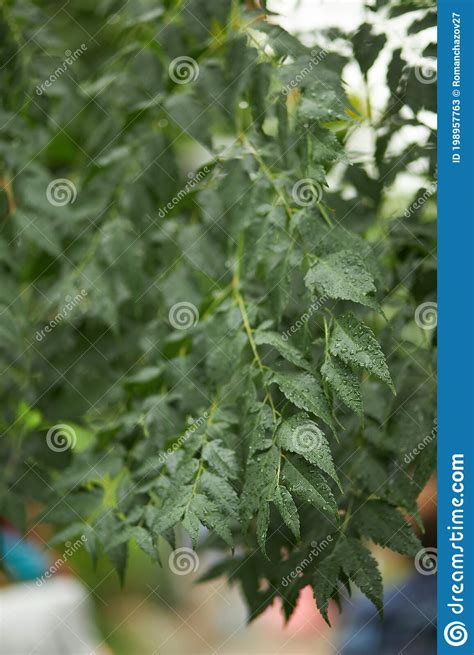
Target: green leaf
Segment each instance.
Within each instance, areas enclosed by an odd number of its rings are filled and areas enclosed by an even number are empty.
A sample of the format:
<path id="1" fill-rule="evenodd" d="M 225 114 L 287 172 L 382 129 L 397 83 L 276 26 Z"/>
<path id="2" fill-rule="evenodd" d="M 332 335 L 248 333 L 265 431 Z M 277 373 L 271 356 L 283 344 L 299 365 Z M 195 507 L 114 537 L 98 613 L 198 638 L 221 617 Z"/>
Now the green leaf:
<path id="1" fill-rule="evenodd" d="M 368 23 L 364 23 L 359 29 L 352 39 L 354 55 L 364 76 L 373 65 L 379 54 L 386 42 L 386 37 L 382 34 L 374 34 L 371 27 Z"/>
<path id="2" fill-rule="evenodd" d="M 261 506 L 257 515 L 256 528 L 257 540 L 260 548 L 265 557 L 268 559 L 266 552 L 266 539 L 269 525 L 270 515 L 270 507 L 269 502 L 264 502 Z"/>
<path id="3" fill-rule="evenodd" d="M 325 381 L 330 385 L 333 390 L 349 408 L 357 414 L 363 416 L 363 407 L 359 379 L 352 370 L 350 366 L 337 358 L 333 358 L 328 355 L 321 369 L 321 373 Z"/>
<path id="4" fill-rule="evenodd" d="M 150 557 L 155 561 L 159 561 L 158 551 L 153 541 L 152 536 L 149 531 L 144 528 L 140 526 L 134 526 L 131 532 L 131 536 L 136 542 L 139 547 Z"/>
<path id="5" fill-rule="evenodd" d="M 285 397 L 289 400 L 297 407 L 312 413 L 326 422 L 334 432 L 334 426 L 328 402 L 323 389 L 319 381 L 312 375 L 305 373 L 279 372 L 274 372 L 270 381 L 276 383 Z"/>
<path id="6" fill-rule="evenodd" d="M 337 556 L 331 554 L 318 563 L 318 567 L 314 573 L 312 580 L 312 584 L 313 592 L 316 602 L 318 608 L 326 622 L 330 625 L 328 614 L 329 601 L 337 591 L 339 584 L 339 577 L 341 569 L 341 565 Z"/>
<path id="7" fill-rule="evenodd" d="M 353 520 L 354 526 L 360 534 L 370 539 L 382 547 L 387 547 L 403 555 L 415 556 L 421 549 L 422 545 L 412 528 L 396 508 L 382 501 L 373 500 L 365 503 L 354 515 Z"/>
<path id="8" fill-rule="evenodd" d="M 293 364 L 310 372 L 312 368 L 300 351 L 286 340 L 283 339 L 282 335 L 275 332 L 265 331 L 257 331 L 254 333 L 255 343 L 258 345 L 265 344 L 274 347 L 279 353 L 283 357 L 288 361 Z"/>
<path id="9" fill-rule="evenodd" d="M 305 278 L 306 285 L 311 292 L 321 291 L 325 295 L 335 299 L 350 300 L 378 310 L 379 306 L 375 298 L 371 296 L 376 290 L 373 278 L 365 267 L 362 259 L 356 254 L 348 250 L 341 250 L 318 260 L 308 271 Z"/>
<path id="10" fill-rule="evenodd" d="M 383 607 L 383 589 L 382 578 L 378 567 L 377 562 L 368 549 L 355 539 L 350 538 L 341 540 L 336 547 L 337 557 L 344 572 L 374 604 L 381 614 Z"/>
<path id="11" fill-rule="evenodd" d="M 197 493 L 192 499 L 188 511 L 196 516 L 203 525 L 213 530 L 216 534 L 222 538 L 225 543 L 232 547 L 234 544 L 231 526 L 231 517 L 224 512 L 212 501 L 206 495 Z"/>
<path id="12" fill-rule="evenodd" d="M 234 451 L 220 445 L 220 440 L 213 440 L 205 445 L 203 449 L 203 458 L 210 466 L 214 471 L 223 477 L 234 479 L 239 476 L 239 470 Z"/>
<path id="13" fill-rule="evenodd" d="M 308 462 L 317 466 L 331 477 L 339 484 L 339 480 L 335 468 L 329 444 L 324 434 L 314 422 L 309 419 L 307 415 L 300 413 L 283 421 L 277 430 L 276 435 L 276 443 L 281 446 L 284 450 L 298 454 L 305 458 Z"/>
<path id="14" fill-rule="evenodd" d="M 248 461 L 245 476 L 243 489 L 241 499 L 241 513 L 244 524 L 248 522 L 253 515 L 257 512 L 263 502 L 271 500 L 274 495 L 277 483 L 277 478 L 280 456 L 280 452 L 277 447 L 272 446 L 267 450 L 256 454 Z"/>
<path id="15" fill-rule="evenodd" d="M 204 471 L 200 480 L 200 487 L 205 493 L 221 510 L 225 515 L 233 518 L 238 519 L 238 505 L 239 499 L 236 491 L 232 485 L 224 478 L 209 471 Z"/>
<path id="16" fill-rule="evenodd" d="M 284 486 L 278 486 L 275 493 L 273 500 L 285 524 L 291 531 L 298 541 L 300 538 L 300 524 L 298 512 L 296 505 L 289 491 Z"/>
<path id="17" fill-rule="evenodd" d="M 303 461 L 296 462 L 285 458 L 281 473 L 281 477 L 286 487 L 294 494 L 319 509 L 332 514 L 336 514 L 337 506 L 334 497 L 329 487 L 320 473 L 319 473 L 307 463 Z"/>
<path id="18" fill-rule="evenodd" d="M 347 314 L 336 319 L 330 338 L 329 347 L 331 354 L 338 357 L 347 364 L 353 364 L 367 370 L 383 381 L 394 391 L 394 386 L 382 351 L 371 329 L 351 314 Z"/>
<path id="19" fill-rule="evenodd" d="M 192 498 L 193 489 L 192 485 L 185 485 L 176 489 L 174 498 L 172 493 L 170 498 L 166 500 L 158 512 L 149 515 L 149 526 L 155 534 L 163 534 L 170 528 L 174 527 L 181 519 Z"/>

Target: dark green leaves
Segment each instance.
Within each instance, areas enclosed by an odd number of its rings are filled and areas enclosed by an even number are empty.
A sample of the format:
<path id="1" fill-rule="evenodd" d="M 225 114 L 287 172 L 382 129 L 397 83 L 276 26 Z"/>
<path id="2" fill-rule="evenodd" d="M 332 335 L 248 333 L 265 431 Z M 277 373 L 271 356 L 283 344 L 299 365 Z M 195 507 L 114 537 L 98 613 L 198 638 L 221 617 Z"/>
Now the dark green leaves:
<path id="1" fill-rule="evenodd" d="M 282 422 L 276 433 L 276 443 L 289 452 L 298 453 L 310 463 L 315 465 L 330 476 L 338 483 L 338 478 L 334 466 L 329 444 L 324 434 L 319 427 L 304 414 L 298 414 Z"/>
<path id="2" fill-rule="evenodd" d="M 375 605 L 380 612 L 382 612 L 383 606 L 383 591 L 382 578 L 376 561 L 368 549 L 355 539 L 347 539 L 340 542 L 337 549 L 337 557 L 341 563 L 341 567 L 343 571 Z"/>
<path id="3" fill-rule="evenodd" d="M 322 476 L 309 463 L 302 461 L 292 460 L 285 458 L 281 473 L 282 480 L 290 491 L 304 501 L 323 511 L 334 514 L 336 510 L 336 505 L 334 497 L 329 487 Z"/>
<path id="4" fill-rule="evenodd" d="M 316 378 L 306 373 L 281 373 L 273 373 L 272 382 L 276 383 L 286 398 L 299 408 L 307 411 L 324 420 L 333 429 L 333 423 L 328 402 L 321 385 Z"/>
<path id="5" fill-rule="evenodd" d="M 295 365 L 306 370 L 311 371 L 311 367 L 299 350 L 286 340 L 279 333 L 268 331 L 257 331 L 255 334 L 255 341 L 257 345 L 265 344 L 271 346 L 276 349 L 283 358 Z"/>
<path id="6" fill-rule="evenodd" d="M 242 494 L 241 505 L 242 516 L 244 521 L 248 521 L 255 513 L 263 502 L 271 500 L 274 494 L 277 484 L 280 455 L 279 449 L 273 446 L 264 452 L 255 454 L 248 463 L 245 475 L 245 480 Z"/>
<path id="7" fill-rule="evenodd" d="M 405 520 L 397 509 L 384 502 L 372 500 L 365 503 L 355 515 L 353 520 L 355 529 L 363 536 L 369 538 L 377 544 L 383 547 L 387 547 L 404 555 L 415 556 L 423 546 L 414 533 L 412 527 Z"/>
<path id="8" fill-rule="evenodd" d="M 338 359 L 328 355 L 321 369 L 323 379 L 327 381 L 332 389 L 343 402 L 353 411 L 357 414 L 362 415 L 363 409 L 359 380 L 349 365 Z"/>
<path id="9" fill-rule="evenodd" d="M 335 324 L 331 334 L 329 346 L 331 354 L 338 357 L 346 364 L 352 364 L 365 369 L 379 378 L 393 389 L 393 385 L 384 355 L 371 329 L 351 314 L 347 314 L 335 320 Z"/>
<path id="10" fill-rule="evenodd" d="M 343 250 L 318 259 L 305 276 L 305 284 L 313 294 L 317 291 L 335 299 L 349 300 L 377 309 L 379 305 L 373 296 L 376 290 L 373 278 L 366 269 L 362 259 L 354 253 L 348 250 Z"/>
<path id="11" fill-rule="evenodd" d="M 354 55 L 359 65 L 361 70 L 364 75 L 370 70 L 386 42 L 386 37 L 382 34 L 374 34 L 370 25 L 365 22 L 353 37 L 352 42 L 354 51 Z"/>
<path id="12" fill-rule="evenodd" d="M 376 561 L 367 548 L 355 539 L 342 536 L 337 542 L 331 553 L 323 559 L 313 577 L 312 584 L 317 605 L 326 620 L 329 624 L 328 613 L 328 601 L 332 598 L 339 600 L 338 590 L 341 583 L 350 580 L 371 600 L 381 613 L 383 606 L 383 595 L 382 578 Z"/>
<path id="13" fill-rule="evenodd" d="M 414 308 L 435 297 L 434 197 L 435 137 L 425 110 L 435 109 L 434 43 L 427 43 L 436 14 L 418 2 L 370 2 L 366 23 L 349 36 L 336 29 L 316 34 L 308 46 L 260 11 L 266 3 L 205 0 L 127 3 L 92 3 L 55 18 L 53 4 L 11 0 L 1 26 L 2 72 L 0 211 L 1 221 L 0 356 L 3 411 L 0 459 L 6 463 L 0 494 L 1 514 L 24 530 L 32 499 L 42 507 L 41 519 L 61 527 L 57 540 L 87 537 L 84 547 L 99 565 L 104 551 L 123 579 L 130 541 L 155 561 L 163 540 L 174 549 L 183 542 L 224 556 L 216 571 L 239 583 L 253 618 L 278 598 L 288 619 L 304 586 L 313 584 L 318 607 L 326 618 L 330 599 L 339 602 L 343 589 L 356 585 L 380 607 L 381 581 L 366 540 L 412 556 L 420 545 L 400 511 L 416 513 L 416 496 L 432 474 L 436 447 L 433 435 L 434 379 L 433 336 L 416 328 Z M 34 88 L 59 73 L 64 52 L 72 47 L 79 23 L 100 34 L 100 47 L 84 53 L 52 85 Z M 421 69 L 403 39 L 404 32 L 423 35 Z M 417 11 L 395 25 L 388 53 L 383 53 L 388 15 Z M 69 434 L 65 449 L 53 447 L 49 427 Z M 405 193 L 404 181 L 411 171 L 422 177 L 417 192 Z M 51 199 L 50 184 L 65 183 L 71 197 Z M 352 57 L 363 74 L 347 77 Z M 359 151 L 360 136 L 375 147 Z"/>
<path id="14" fill-rule="evenodd" d="M 300 539 L 300 524 L 298 512 L 296 505 L 290 492 L 283 486 L 279 486 L 276 490 L 273 500 L 284 522 L 294 535 L 296 539 Z"/>

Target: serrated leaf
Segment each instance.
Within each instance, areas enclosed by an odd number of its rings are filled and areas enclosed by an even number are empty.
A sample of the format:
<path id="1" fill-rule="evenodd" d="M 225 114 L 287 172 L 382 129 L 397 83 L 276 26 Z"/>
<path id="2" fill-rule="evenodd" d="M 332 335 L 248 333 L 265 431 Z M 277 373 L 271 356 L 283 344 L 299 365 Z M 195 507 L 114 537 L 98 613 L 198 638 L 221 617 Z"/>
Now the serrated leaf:
<path id="1" fill-rule="evenodd" d="M 150 516 L 148 524 L 152 531 L 158 534 L 162 534 L 179 522 L 183 516 L 185 511 L 189 504 L 192 497 L 193 489 L 193 485 L 185 485 L 179 488 L 174 488 L 174 493 L 170 493 L 170 498 L 166 500 L 161 508 L 157 512 Z"/>
<path id="2" fill-rule="evenodd" d="M 324 434 L 317 425 L 304 414 L 297 414 L 282 422 L 278 428 L 276 434 L 276 443 L 281 446 L 284 450 L 298 454 L 305 458 L 308 462 L 317 466 L 331 477 L 339 484 L 339 480 L 335 469 L 331 451 L 327 440 Z"/>
<path id="3" fill-rule="evenodd" d="M 215 532 L 219 536 L 230 546 L 234 544 L 229 516 L 219 508 L 216 504 L 203 494 L 198 493 L 193 496 L 188 511 L 195 514 L 202 524 Z"/>
<path id="4" fill-rule="evenodd" d="M 363 415 L 363 407 L 359 379 L 348 365 L 338 359 L 328 356 L 325 361 L 321 369 L 321 373 L 323 377 L 333 390 L 349 408 L 359 415 Z"/>
<path id="5" fill-rule="evenodd" d="M 213 440 L 204 446 L 202 454 L 203 458 L 211 467 L 218 474 L 223 477 L 234 479 L 238 476 L 239 470 L 234 451 L 221 445 L 220 440 Z"/>
<path id="6" fill-rule="evenodd" d="M 318 608 L 326 622 L 330 625 L 328 614 L 329 601 L 339 586 L 339 574 L 341 569 L 341 565 L 337 557 L 331 554 L 318 563 L 318 566 L 313 576 L 312 581 L 313 594 Z"/>
<path id="7" fill-rule="evenodd" d="M 281 478 L 285 485 L 292 493 L 321 510 L 331 513 L 336 513 L 337 507 L 334 497 L 329 487 L 320 473 L 304 461 L 295 462 L 285 458 L 281 473 Z"/>
<path id="8" fill-rule="evenodd" d="M 195 550 L 198 542 L 201 526 L 201 522 L 193 507 L 193 501 L 191 501 L 189 506 L 186 509 L 181 521 L 183 527 L 191 538 L 192 545 Z"/>
<path id="9" fill-rule="evenodd" d="M 305 282 L 308 289 L 313 293 L 320 291 L 331 298 L 351 301 L 365 305 L 375 309 L 379 308 L 377 301 L 371 294 L 375 294 L 376 290 L 373 278 L 364 265 L 363 260 L 355 253 L 349 250 L 342 250 L 318 259 L 314 265 L 309 269 L 305 277 Z"/>
<path id="10" fill-rule="evenodd" d="M 223 512 L 228 515 L 238 519 L 238 496 L 232 485 L 225 479 L 209 471 L 204 471 L 200 480 L 200 487 L 211 500 L 221 507 Z"/>
<path id="11" fill-rule="evenodd" d="M 261 506 L 257 515 L 256 528 L 257 540 L 260 548 L 265 557 L 268 558 L 266 551 L 266 540 L 268 529 L 270 517 L 270 507 L 269 502 L 264 502 Z"/>
<path id="12" fill-rule="evenodd" d="M 294 535 L 296 539 L 300 539 L 300 524 L 298 512 L 296 505 L 289 491 L 284 486 L 278 486 L 275 493 L 273 500 L 284 522 Z"/>
<path id="13" fill-rule="evenodd" d="M 280 452 L 277 447 L 273 446 L 263 452 L 259 452 L 252 456 L 247 465 L 245 476 L 244 485 L 241 498 L 241 512 L 244 523 L 248 522 L 251 517 L 256 513 L 261 505 L 261 503 L 272 499 L 276 488 L 277 480 L 277 475 L 280 457 Z"/>
<path id="14" fill-rule="evenodd" d="M 359 588 L 364 595 L 371 600 L 379 611 L 382 612 L 383 606 L 383 588 L 382 579 L 377 562 L 373 557 L 368 549 L 355 539 L 350 538 L 341 540 L 336 547 L 336 555 L 343 571 Z"/>
<path id="15" fill-rule="evenodd" d="M 331 354 L 338 357 L 347 364 L 353 364 L 369 371 L 384 382 L 394 391 L 394 386 L 386 362 L 385 357 L 371 329 L 351 314 L 347 314 L 336 319 L 330 338 L 329 347 Z"/>
<path id="16" fill-rule="evenodd" d="M 310 372 L 311 367 L 299 350 L 287 341 L 278 333 L 269 331 L 256 331 L 254 335 L 256 345 L 265 344 L 274 347 L 279 353 L 283 357 L 288 361 L 293 364 Z"/>
<path id="17" fill-rule="evenodd" d="M 150 532 L 143 527 L 139 526 L 134 526 L 131 532 L 131 536 L 136 542 L 139 547 L 150 557 L 155 561 L 159 561 L 158 551 L 154 543 Z"/>
<path id="18" fill-rule="evenodd" d="M 312 375 L 305 373 L 281 372 L 275 373 L 272 376 L 271 381 L 276 383 L 285 397 L 289 400 L 297 407 L 312 413 L 326 422 L 334 432 L 334 426 L 327 398 L 319 381 Z"/>
<path id="19" fill-rule="evenodd" d="M 404 555 L 415 556 L 423 546 L 409 524 L 396 508 L 382 501 L 374 500 L 366 502 L 354 516 L 354 525 L 360 534 L 370 539 L 380 546 L 389 548 Z"/>

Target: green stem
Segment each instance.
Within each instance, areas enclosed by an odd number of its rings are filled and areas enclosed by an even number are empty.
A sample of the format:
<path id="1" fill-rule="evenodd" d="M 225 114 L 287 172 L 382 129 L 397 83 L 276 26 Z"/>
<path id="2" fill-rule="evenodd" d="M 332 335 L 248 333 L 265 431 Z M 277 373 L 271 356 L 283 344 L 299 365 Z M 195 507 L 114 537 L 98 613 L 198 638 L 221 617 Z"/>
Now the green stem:
<path id="1" fill-rule="evenodd" d="M 292 213 L 292 209 L 286 199 L 280 188 L 275 184 L 275 181 L 271 171 L 266 164 L 263 159 L 250 142 L 247 137 L 244 136 L 244 142 L 247 147 L 251 153 L 258 163 L 262 171 L 265 176 L 269 181 L 274 189 L 278 197 L 282 203 L 289 219 L 291 219 Z"/>

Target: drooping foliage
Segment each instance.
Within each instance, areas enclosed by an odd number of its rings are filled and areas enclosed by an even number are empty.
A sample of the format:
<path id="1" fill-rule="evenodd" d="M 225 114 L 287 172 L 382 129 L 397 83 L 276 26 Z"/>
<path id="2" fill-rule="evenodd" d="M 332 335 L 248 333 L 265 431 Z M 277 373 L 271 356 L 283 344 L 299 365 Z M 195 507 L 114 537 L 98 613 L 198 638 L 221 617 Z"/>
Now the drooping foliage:
<path id="1" fill-rule="evenodd" d="M 431 42 L 415 61 L 403 35 L 420 40 L 436 19 L 433 8 L 417 3 L 379 1 L 367 11 L 367 20 L 353 35 L 325 29 L 300 40 L 280 27 L 278 18 L 255 4 L 216 0 L 118 2 L 73 0 L 64 11 L 46 3 L 9 0 L 1 5 L 1 262 L 2 463 L 1 515 L 25 530 L 27 507 L 38 512 L 31 520 L 58 525 L 58 541 L 82 534 L 93 558 L 104 550 L 123 577 L 130 539 L 158 561 L 165 541 L 174 548 L 187 534 L 198 550 L 219 549 L 223 560 L 205 576 L 224 575 L 241 586 L 253 618 L 279 597 L 286 617 L 291 615 L 302 587 L 312 584 L 317 605 L 327 619 L 328 602 L 354 583 L 381 609 L 382 581 L 367 540 L 411 556 L 422 547 L 404 516 L 417 514 L 416 500 L 434 468 L 434 395 L 434 331 L 420 321 L 420 307 L 433 306 L 435 283 L 433 183 L 435 176 L 435 142 L 430 115 L 435 109 Z M 408 196 L 399 190 L 407 178 L 412 186 Z"/>

